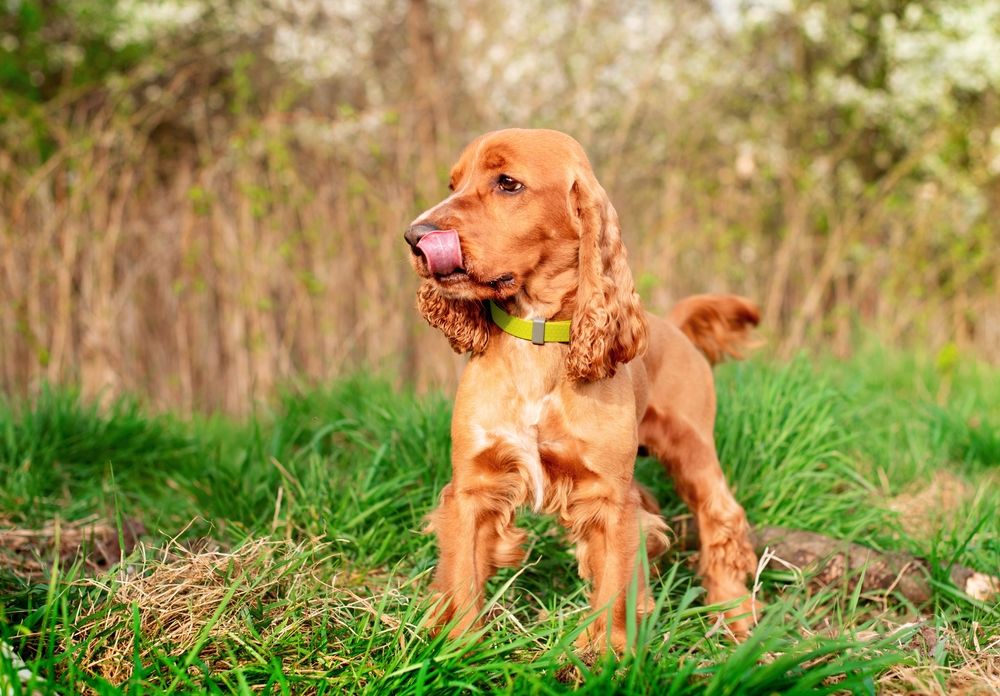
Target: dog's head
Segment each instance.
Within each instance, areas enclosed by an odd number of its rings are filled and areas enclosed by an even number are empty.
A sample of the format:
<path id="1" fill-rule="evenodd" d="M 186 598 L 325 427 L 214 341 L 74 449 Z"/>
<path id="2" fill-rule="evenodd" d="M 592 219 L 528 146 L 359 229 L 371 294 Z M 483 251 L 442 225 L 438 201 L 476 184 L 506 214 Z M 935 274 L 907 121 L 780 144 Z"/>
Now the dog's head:
<path id="1" fill-rule="evenodd" d="M 532 300 L 544 297 L 547 305 L 572 316 L 571 340 L 566 366 L 568 377 L 590 381 L 613 375 L 617 365 L 638 356 L 645 349 L 646 325 L 621 240 L 616 213 L 594 175 L 582 147 L 572 138 L 556 131 L 511 129 L 489 133 L 469 143 L 452 169 L 450 179 L 451 196 L 417 217 L 405 234 L 414 268 L 423 281 L 418 296 L 419 309 L 431 324 L 445 332 L 457 352 L 484 352 L 493 330 L 483 305 L 486 300 L 504 301 L 520 297 Z"/>

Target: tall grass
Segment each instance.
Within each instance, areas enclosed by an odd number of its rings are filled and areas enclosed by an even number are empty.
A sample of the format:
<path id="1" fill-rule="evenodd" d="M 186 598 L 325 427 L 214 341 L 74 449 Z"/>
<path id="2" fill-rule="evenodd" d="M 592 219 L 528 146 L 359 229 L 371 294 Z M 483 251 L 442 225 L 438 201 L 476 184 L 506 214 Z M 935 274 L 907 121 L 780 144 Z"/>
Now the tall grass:
<path id="1" fill-rule="evenodd" d="M 635 650 L 618 661 L 608 658 L 585 664 L 571 646 L 585 619 L 586 593 L 559 527 L 549 518 L 525 514 L 529 555 L 524 569 L 504 571 L 491 583 L 487 627 L 477 639 L 456 643 L 431 638 L 419 627 L 435 552 L 433 540 L 419 531 L 449 473 L 449 400 L 397 391 L 384 379 L 360 375 L 321 388 L 289 389 L 248 419 L 154 416 L 126 400 L 101 410 L 72 392 L 50 390 L 0 407 L 0 486 L 7 523 L 32 528 L 57 515 L 66 524 L 95 514 L 107 520 L 142 520 L 150 548 L 94 582 L 83 582 L 83 565 L 52 562 L 45 547 L 37 549 L 49 570 L 41 580 L 0 572 L 0 634 L 38 679 L 31 688 L 64 693 L 168 690 L 411 693 L 490 690 L 505 693 L 738 693 L 873 692 L 881 688 L 942 692 L 960 676 L 979 679 L 1000 636 L 1000 609 L 971 600 L 955 590 L 940 572 L 931 604 L 915 608 L 900 598 L 809 586 L 791 572 L 765 571 L 760 598 L 766 604 L 761 625 L 748 643 L 736 646 L 712 632 L 712 611 L 702 606 L 689 552 L 672 553 L 651 580 L 657 609 L 634 629 Z M 717 436 L 722 462 L 754 525 L 782 524 L 995 573 L 1000 566 L 1000 502 L 994 482 L 1000 463 L 992 446 L 969 448 L 1000 426 L 996 371 L 969 364 L 945 375 L 934 362 L 868 349 L 852 362 L 819 365 L 754 362 L 724 366 L 718 372 L 720 403 Z M 170 623 L 156 624 L 163 596 L 151 596 L 146 605 L 122 602 L 118 590 L 150 577 L 149 593 L 183 570 L 215 597 L 189 636 Z M 926 534 L 901 525 L 893 500 L 924 488 L 942 471 L 972 489 Z M 637 474 L 672 516 L 683 509 L 668 480 L 651 460 L 640 460 Z M 227 552 L 211 574 L 199 577 L 203 548 Z M 113 687 L 111 665 L 126 665 L 130 678 Z M 8 683 L 21 684 L 6 656 L 0 668 Z"/>

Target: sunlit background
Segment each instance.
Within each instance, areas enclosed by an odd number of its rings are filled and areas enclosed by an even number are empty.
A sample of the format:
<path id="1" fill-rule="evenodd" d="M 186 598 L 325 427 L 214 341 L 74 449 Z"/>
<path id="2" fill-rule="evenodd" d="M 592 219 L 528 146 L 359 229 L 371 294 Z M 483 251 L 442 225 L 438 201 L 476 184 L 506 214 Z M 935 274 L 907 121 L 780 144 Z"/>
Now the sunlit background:
<path id="1" fill-rule="evenodd" d="M 801 350 L 847 355 L 869 341 L 924 352 L 944 370 L 959 359 L 1000 360 L 1000 1 L 658 2 L 313 1 L 0 0 L 0 391 L 20 394 L 43 382 L 79 382 L 87 395 L 141 394 L 160 407 L 244 411 L 290 379 L 325 380 L 367 365 L 420 387 L 452 385 L 462 361 L 418 317 L 402 231 L 415 214 L 444 196 L 448 168 L 466 142 L 483 131 L 514 125 L 558 128 L 580 139 L 618 210 L 640 292 L 650 310 L 664 311 L 678 298 L 694 292 L 733 291 L 755 298 L 763 306 L 765 352 L 783 358 Z"/>

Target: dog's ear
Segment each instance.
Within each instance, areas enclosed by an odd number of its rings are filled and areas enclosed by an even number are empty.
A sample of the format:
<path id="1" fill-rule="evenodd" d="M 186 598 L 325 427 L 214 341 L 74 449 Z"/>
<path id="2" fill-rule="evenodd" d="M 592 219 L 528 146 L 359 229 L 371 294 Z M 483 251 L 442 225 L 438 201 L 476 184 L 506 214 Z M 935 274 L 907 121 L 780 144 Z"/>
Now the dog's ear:
<path id="1" fill-rule="evenodd" d="M 566 364 L 567 376 L 572 379 L 591 381 L 613 376 L 619 364 L 628 362 L 645 352 L 647 337 L 647 324 L 627 261 L 627 254 L 621 239 L 618 217 L 606 193 L 588 167 L 581 167 L 570 190 L 570 213 L 575 222 L 579 236 L 579 274 L 576 309 L 572 318 L 570 346 Z"/>
<path id="2" fill-rule="evenodd" d="M 491 325 L 486 316 L 483 304 L 477 301 L 447 298 L 429 281 L 423 281 L 417 293 L 417 308 L 430 325 L 442 331 L 448 339 L 455 352 L 479 354 L 485 351 L 490 337 Z"/>

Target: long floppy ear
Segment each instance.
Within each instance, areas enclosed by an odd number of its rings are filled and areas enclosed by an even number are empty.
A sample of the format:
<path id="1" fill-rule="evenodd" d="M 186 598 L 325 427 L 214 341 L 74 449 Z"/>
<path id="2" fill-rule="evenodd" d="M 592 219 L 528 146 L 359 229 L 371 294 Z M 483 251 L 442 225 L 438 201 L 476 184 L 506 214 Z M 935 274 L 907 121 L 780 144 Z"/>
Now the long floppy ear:
<path id="1" fill-rule="evenodd" d="M 575 214 L 580 237 L 577 300 L 571 328 L 572 335 L 566 365 L 569 379 L 592 381 L 613 376 L 619 364 L 628 362 L 646 351 L 647 324 L 627 261 L 627 253 L 621 239 L 618 217 L 605 192 L 588 167 L 579 174 L 572 187 L 570 196 L 571 214 Z"/>
<path id="2" fill-rule="evenodd" d="M 485 315 L 485 311 L 481 302 L 471 300 L 453 299 L 443 296 L 430 281 L 423 281 L 417 293 L 417 308 L 431 326 L 442 331 L 448 339 L 455 352 L 461 354 L 471 352 L 475 354 L 484 352 L 490 337 L 491 326 Z"/>

